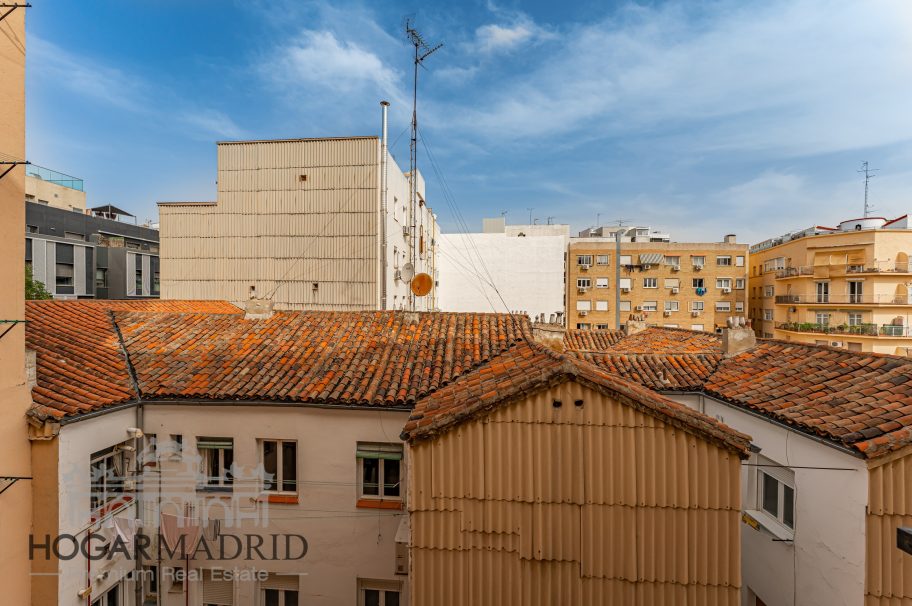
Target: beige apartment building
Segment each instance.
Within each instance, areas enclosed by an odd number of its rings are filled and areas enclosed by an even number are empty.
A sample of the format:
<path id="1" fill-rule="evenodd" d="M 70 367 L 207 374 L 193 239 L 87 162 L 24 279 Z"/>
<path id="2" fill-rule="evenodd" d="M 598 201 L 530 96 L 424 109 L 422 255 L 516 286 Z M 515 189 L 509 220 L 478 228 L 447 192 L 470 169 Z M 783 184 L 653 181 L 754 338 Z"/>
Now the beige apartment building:
<path id="1" fill-rule="evenodd" d="M 86 213 L 86 197 L 83 180 L 54 170 L 31 164 L 26 168 L 25 187 L 25 199 L 31 202 L 81 213 Z"/>
<path id="2" fill-rule="evenodd" d="M 0 142 L 0 201 L 4 215 L 0 223 L 0 283 L 3 287 L 0 297 L 0 584 L 3 594 L 3 602 L 9 604 L 26 604 L 30 602 L 28 546 L 28 537 L 31 527 L 31 471 L 29 446 L 25 431 L 24 416 L 30 404 L 29 389 L 26 376 L 24 279 L 25 263 L 22 235 L 25 222 L 25 156 L 25 69 L 26 60 L 25 7 L 0 9 L 5 18 L 0 23 Z"/>
<path id="3" fill-rule="evenodd" d="M 425 184 L 419 172 L 416 180 L 417 202 L 410 210 L 410 180 L 387 152 L 383 136 L 228 142 L 218 143 L 218 185 L 216 202 L 159 202 L 161 249 L 161 298 L 166 299 L 218 299 L 241 303 L 253 294 L 273 300 L 276 309 L 338 310 L 405 309 L 423 311 L 436 309 L 436 287 L 426 296 L 414 296 L 409 289 L 413 276 L 425 272 L 437 281 L 436 250 L 439 233 L 434 214 L 425 202 Z"/>
<path id="4" fill-rule="evenodd" d="M 735 235 L 729 235 L 720 243 L 682 243 L 663 241 L 664 236 L 656 241 L 629 241 L 635 238 L 623 235 L 619 257 L 615 237 L 579 237 L 570 239 L 567 278 L 567 327 L 579 329 L 614 329 L 632 313 L 645 315 L 647 323 L 653 326 L 676 327 L 711 332 L 725 325 L 728 316 L 745 314 L 746 299 L 748 246 L 735 242 Z M 620 280 L 617 276 L 617 262 L 620 266 Z"/>
<path id="5" fill-rule="evenodd" d="M 750 316 L 758 336 L 847 348 L 852 350 L 905 355 L 912 353 L 912 330 L 910 324 L 912 305 L 912 271 L 909 264 L 909 255 L 912 250 L 912 233 L 906 215 L 892 220 L 872 217 L 844 221 L 834 228 L 818 226 L 765 241 L 751 248 L 749 296 Z"/>

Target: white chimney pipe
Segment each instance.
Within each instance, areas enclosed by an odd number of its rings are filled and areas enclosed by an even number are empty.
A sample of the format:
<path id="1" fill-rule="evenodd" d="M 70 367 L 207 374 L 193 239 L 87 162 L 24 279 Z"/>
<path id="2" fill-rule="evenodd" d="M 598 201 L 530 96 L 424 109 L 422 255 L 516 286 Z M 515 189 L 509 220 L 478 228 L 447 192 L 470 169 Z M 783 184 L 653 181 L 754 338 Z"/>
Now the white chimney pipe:
<path id="1" fill-rule="evenodd" d="M 388 197 L 388 112 L 389 102 L 384 100 L 380 102 L 382 110 L 381 164 L 380 205 L 380 249 L 381 271 L 380 282 L 381 302 L 380 309 L 387 310 L 387 286 L 388 276 L 387 243 Z"/>

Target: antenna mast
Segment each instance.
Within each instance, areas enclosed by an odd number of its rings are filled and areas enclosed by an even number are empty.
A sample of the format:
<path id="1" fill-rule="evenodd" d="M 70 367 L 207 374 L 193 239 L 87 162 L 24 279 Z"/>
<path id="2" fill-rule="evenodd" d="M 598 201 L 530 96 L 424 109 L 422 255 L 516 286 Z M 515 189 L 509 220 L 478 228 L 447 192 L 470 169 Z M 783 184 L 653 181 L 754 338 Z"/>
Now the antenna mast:
<path id="1" fill-rule="evenodd" d="M 409 230 L 410 258 L 413 267 L 417 270 L 418 250 L 417 230 L 418 225 L 417 178 L 417 108 L 418 68 L 423 65 L 424 60 L 442 47 L 442 43 L 432 46 L 428 45 L 420 34 L 413 26 L 412 19 L 407 19 L 405 28 L 407 37 L 414 48 L 413 106 L 411 129 L 409 183 L 410 187 L 409 216 L 410 232 Z M 410 309 L 414 312 L 416 298 L 410 287 L 409 292 Z"/>
<path id="2" fill-rule="evenodd" d="M 873 173 L 878 171 L 880 169 L 870 169 L 868 161 L 864 161 L 862 164 L 862 169 L 857 171 L 859 173 L 863 173 L 865 177 L 864 206 L 864 213 L 863 217 L 867 218 L 873 209 L 869 204 L 869 179 L 876 177 Z"/>

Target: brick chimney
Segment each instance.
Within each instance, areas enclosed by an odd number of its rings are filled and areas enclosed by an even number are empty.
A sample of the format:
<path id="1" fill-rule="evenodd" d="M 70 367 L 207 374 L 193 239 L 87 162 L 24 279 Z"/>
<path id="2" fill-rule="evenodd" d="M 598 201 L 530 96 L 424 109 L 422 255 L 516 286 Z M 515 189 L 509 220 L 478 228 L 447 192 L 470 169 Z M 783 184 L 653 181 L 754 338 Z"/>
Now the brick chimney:
<path id="1" fill-rule="evenodd" d="M 625 335 L 629 336 L 646 330 L 647 327 L 645 315 L 631 314 L 628 318 L 623 328 Z"/>
<path id="2" fill-rule="evenodd" d="M 725 357 L 731 357 L 752 348 L 756 345 L 756 336 L 751 326 L 750 320 L 747 320 L 743 317 L 729 317 L 727 323 L 727 327 L 722 330 L 722 346 Z"/>
<path id="3" fill-rule="evenodd" d="M 273 314 L 273 301 L 268 299 L 252 297 L 247 302 L 245 308 L 245 319 L 251 320 L 269 319 Z"/>

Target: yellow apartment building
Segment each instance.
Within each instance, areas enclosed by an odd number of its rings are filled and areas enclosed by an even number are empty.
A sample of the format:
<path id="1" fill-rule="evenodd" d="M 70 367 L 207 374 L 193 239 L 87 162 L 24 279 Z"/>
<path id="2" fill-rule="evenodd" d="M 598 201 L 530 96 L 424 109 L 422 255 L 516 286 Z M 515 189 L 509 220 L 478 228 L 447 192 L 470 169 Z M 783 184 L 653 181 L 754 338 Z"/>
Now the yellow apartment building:
<path id="1" fill-rule="evenodd" d="M 758 336 L 841 347 L 852 350 L 904 355 L 912 353 L 912 331 L 909 326 L 912 307 L 912 274 L 909 263 L 909 254 L 912 250 L 912 233 L 906 215 L 892 220 L 874 217 L 844 221 L 834 228 L 818 226 L 765 241 L 752 247 L 750 256 L 749 313 Z"/>
<path id="2" fill-rule="evenodd" d="M 710 332 L 725 325 L 728 317 L 746 313 L 746 298 L 748 245 L 736 243 L 734 235 L 728 235 L 720 243 L 682 243 L 663 241 L 628 241 L 635 238 L 623 236 L 619 256 L 616 251 L 615 237 L 572 237 L 569 246 L 567 296 L 567 327 L 581 329 L 612 329 L 618 327 L 618 311 L 623 322 L 631 313 L 644 314 L 650 326 L 677 327 Z"/>
<path id="3" fill-rule="evenodd" d="M 32 164 L 27 167 L 25 181 L 25 200 L 36 203 L 81 213 L 86 213 L 86 194 L 84 190 L 84 183 L 82 179 Z"/>
<path id="4" fill-rule="evenodd" d="M 31 476 L 30 453 L 24 416 L 31 403 L 26 375 L 24 278 L 25 262 L 23 239 L 25 220 L 25 126 L 25 62 L 26 56 L 25 7 L 12 8 L 8 6 L 0 10 L 4 18 L 0 23 L 0 137 L 0 203 L 3 209 L 3 218 L 0 222 L 0 284 L 4 285 L 0 297 L 0 428 L 0 547 L 0 584 L 3 588 L 3 604 L 30 604 L 28 537 L 31 527 L 31 483 L 27 478 Z"/>

